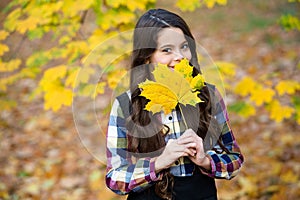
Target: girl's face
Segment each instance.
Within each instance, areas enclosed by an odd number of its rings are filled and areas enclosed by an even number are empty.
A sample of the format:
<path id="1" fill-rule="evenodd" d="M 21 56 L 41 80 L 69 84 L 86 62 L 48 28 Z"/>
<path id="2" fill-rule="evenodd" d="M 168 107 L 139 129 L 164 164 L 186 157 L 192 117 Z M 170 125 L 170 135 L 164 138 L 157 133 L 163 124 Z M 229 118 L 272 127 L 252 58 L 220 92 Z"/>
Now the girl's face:
<path id="1" fill-rule="evenodd" d="M 170 27 L 172 28 L 165 28 L 161 30 L 158 34 L 157 45 L 157 47 L 155 51 L 152 55 L 150 59 L 151 64 L 152 63 L 156 63 L 165 64 L 170 68 L 174 68 L 175 64 L 179 63 L 183 58 L 190 60 L 192 56 L 191 57 L 191 52 L 187 41 L 181 29 L 180 28 L 176 28 Z"/>

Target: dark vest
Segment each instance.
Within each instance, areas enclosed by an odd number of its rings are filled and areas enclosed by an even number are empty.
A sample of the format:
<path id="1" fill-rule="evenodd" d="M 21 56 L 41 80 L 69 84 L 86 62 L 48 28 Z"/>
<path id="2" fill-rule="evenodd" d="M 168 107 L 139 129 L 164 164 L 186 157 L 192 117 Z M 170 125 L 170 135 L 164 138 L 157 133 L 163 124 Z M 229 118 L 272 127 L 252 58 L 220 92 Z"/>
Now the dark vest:
<path id="1" fill-rule="evenodd" d="M 172 193 L 172 200 L 217 200 L 217 190 L 215 184 L 215 180 L 207 175 L 203 175 L 197 166 L 193 176 L 178 177 L 174 176 L 174 185 Z M 154 189 L 155 185 L 154 185 L 140 192 L 130 192 L 126 200 L 163 200 L 156 195 Z M 131 106 L 131 102 L 126 92 L 117 97 L 124 115 L 125 119 L 130 115 L 132 109 Z"/>

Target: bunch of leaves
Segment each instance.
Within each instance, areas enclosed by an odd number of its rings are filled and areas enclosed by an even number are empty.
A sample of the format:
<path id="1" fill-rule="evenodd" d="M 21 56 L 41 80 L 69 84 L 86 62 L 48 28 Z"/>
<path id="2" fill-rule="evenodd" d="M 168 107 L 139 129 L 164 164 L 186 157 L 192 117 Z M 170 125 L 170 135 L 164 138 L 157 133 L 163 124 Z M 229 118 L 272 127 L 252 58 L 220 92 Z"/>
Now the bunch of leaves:
<path id="1" fill-rule="evenodd" d="M 298 11 L 295 12 L 298 12 L 297 14 L 289 13 L 284 14 L 279 18 L 278 23 L 287 31 L 295 30 L 300 31 L 300 24 L 299 13 Z M 300 6 L 300 1 L 298 0 L 288 0 L 288 2 L 293 4 L 295 5 L 294 7 L 296 8 Z"/>
<path id="2" fill-rule="evenodd" d="M 97 45 L 122 31 L 132 29 L 137 18 L 148 9 L 154 7 L 156 0 L 133 0 L 129 2 L 124 0 L 102 1 L 88 0 L 83 4 L 81 0 L 69 1 L 41 1 L 13 0 L 3 9 L 4 17 L 2 29 L 0 33 L 0 94 L 1 109 L 8 110 L 19 104 L 17 99 L 9 99 L 7 94 L 13 84 L 25 79 L 32 79 L 39 82 L 30 93 L 32 98 L 41 97 L 44 102 L 44 108 L 57 111 L 64 106 L 70 106 L 72 99 L 72 90 L 75 86 L 80 89 L 77 95 L 94 97 L 97 93 L 104 93 L 106 88 L 114 90 L 120 77 L 125 73 L 120 67 L 120 52 L 126 43 L 122 37 L 111 44 L 107 43 L 98 53 L 101 57 L 81 68 L 83 62 Z M 290 99 L 281 118 L 278 109 L 283 104 L 278 98 L 282 97 L 277 90 L 267 85 L 255 81 L 255 90 L 244 95 L 238 89 L 234 92 L 242 98 L 249 99 L 234 102 L 232 109 L 241 115 L 248 117 L 255 114 L 256 110 L 263 106 L 270 112 L 271 120 L 280 121 L 285 118 L 295 117 L 299 122 L 299 99 L 294 95 L 298 92 L 285 94 Z M 217 5 L 227 5 L 227 0 L 197 0 L 187 1 L 178 0 L 173 3 L 182 11 L 192 11 L 203 6 L 211 8 Z M 47 41 L 47 46 L 36 49 L 30 55 L 22 57 L 16 52 L 23 43 L 17 44 L 9 40 L 16 35 L 21 35 L 25 44 Z M 90 84 L 90 78 L 96 73 L 95 66 L 102 68 L 109 65 L 109 70 L 95 90 L 95 84 Z M 299 21 L 292 13 L 287 17 L 282 17 L 282 21 L 289 30 L 299 26 Z M 230 77 L 236 70 L 232 68 L 232 63 L 219 62 L 221 72 L 227 69 Z M 299 0 L 288 0 L 292 4 L 299 4 Z M 126 59 L 126 54 L 121 59 Z M 274 103 L 276 98 L 278 102 Z"/>
<path id="3" fill-rule="evenodd" d="M 72 89 L 75 87 L 79 88 L 78 95 L 89 96 L 93 97 L 97 93 L 103 93 L 106 85 L 113 88 L 114 84 L 106 84 L 113 82 L 115 76 L 109 75 L 105 83 L 100 83 L 100 87 L 95 91 L 95 84 L 91 84 L 91 76 L 96 72 L 95 63 L 97 63 L 97 67 L 103 68 L 109 65 L 114 65 L 121 60 L 115 60 L 115 63 L 110 62 L 120 55 L 120 50 L 117 46 L 124 46 L 124 44 L 106 43 L 100 54 L 102 59 L 99 63 L 99 58 L 89 65 L 82 66 L 85 59 L 98 44 L 115 35 L 122 31 L 133 28 L 135 19 L 148 9 L 154 6 L 155 0 L 133 0 L 129 3 L 123 0 L 107 1 L 98 1 L 92 0 L 84 1 L 80 0 L 70 1 L 39 1 L 15 0 L 8 3 L 2 12 L 6 15 L 3 22 L 3 30 L 0 30 L 0 70 L 2 74 L 0 78 L 0 92 L 4 98 L 0 100 L 7 105 L 2 108 L 9 109 L 17 104 L 17 102 L 13 102 L 5 97 L 9 87 L 23 79 L 33 79 L 40 82 L 31 92 L 31 98 L 43 98 L 44 104 L 44 109 L 49 110 L 57 111 L 64 106 L 70 106 L 72 101 Z M 28 56 L 21 57 L 15 51 L 22 47 L 23 43 L 39 42 L 42 44 L 40 48 L 35 50 Z M 11 44 L 10 39 L 15 37 L 21 35 L 23 39 L 18 48 L 7 44 Z M 109 74 L 120 74 L 120 68 L 115 68 Z M 95 22 L 91 27 L 90 24 L 94 19 Z M 94 18 L 90 20 L 90 15 Z"/>
<path id="4" fill-rule="evenodd" d="M 183 0 L 179 0 L 176 2 L 176 6 L 180 8 L 181 10 L 186 11 L 193 11 L 197 8 L 199 8 L 203 6 L 205 6 L 210 9 L 214 7 L 215 5 L 219 5 L 224 6 L 227 4 L 227 0 L 193 0 L 187 1 Z"/>
<path id="5" fill-rule="evenodd" d="M 151 111 L 153 113 L 161 112 L 162 111 L 166 114 L 170 113 L 178 104 L 186 105 L 188 104 L 194 106 L 198 103 L 203 101 L 198 97 L 199 91 L 204 85 L 204 77 L 200 74 L 194 77 L 192 75 L 193 67 L 189 65 L 189 61 L 187 59 L 183 59 L 181 62 L 175 65 L 174 70 L 171 70 L 167 65 L 159 64 L 157 65 L 152 73 L 153 73 L 155 81 L 147 80 L 144 82 L 139 84 L 139 87 L 142 91 L 140 95 L 150 100 L 145 106 L 145 110 Z"/>
<path id="6" fill-rule="evenodd" d="M 28 79 L 40 80 L 40 82 L 31 94 L 31 98 L 42 97 L 44 101 L 44 109 L 49 110 L 57 111 L 64 106 L 70 106 L 71 92 L 74 86 L 80 88 L 79 95 L 91 96 L 95 95 L 95 86 L 89 83 L 90 77 L 95 71 L 90 65 L 86 69 L 80 70 L 82 62 L 97 45 L 121 31 L 132 29 L 137 18 L 147 10 L 155 6 L 156 0 L 134 0 L 126 1 L 122 0 L 106 1 L 88 0 L 83 2 L 82 0 L 66 1 L 40 1 L 14 0 L 9 2 L 3 10 L 5 16 L 3 22 L 3 28 L 0 32 L 0 70 L 3 74 L 0 78 L 0 91 L 3 95 L 7 92 L 7 88 L 21 80 Z M 97 63 L 101 67 L 106 67 L 110 62 L 118 57 L 122 48 L 115 48 L 121 46 L 125 44 L 110 44 L 106 43 L 106 47 L 102 49 L 101 56 L 101 64 L 97 58 L 93 64 Z M 42 45 L 42 47 L 33 51 L 30 56 L 20 57 L 16 52 L 24 43 L 37 42 L 47 41 L 47 45 Z M 106 86 L 113 90 L 115 84 L 111 84 L 120 73 L 120 67 L 115 67 L 101 84 L 101 86 L 98 92 L 103 93 Z M 193 10 L 198 7 L 195 0 L 188 7 L 186 1 L 177 0 L 174 4 L 182 10 Z M 205 0 L 201 4 L 211 7 L 215 4 L 226 4 L 226 0 Z M 11 46 L 14 42 L 5 42 L 16 35 L 21 35 L 23 39 L 17 47 Z M 17 104 L 16 100 L 4 99 L 0 100 L 7 105 L 2 108 L 9 109 Z M 76 86 L 75 81 L 78 73 L 86 72 Z M 49 78 L 49 74 L 60 74 L 53 78 Z M 117 60 L 112 66 L 115 66 L 121 60 Z M 90 25 L 94 19 L 95 23 Z M 56 99 L 60 97 L 58 101 Z"/>
<path id="7" fill-rule="evenodd" d="M 277 84 L 273 85 L 268 85 L 261 83 L 249 76 L 246 76 L 238 82 L 234 88 L 234 92 L 241 97 L 245 98 L 249 98 L 247 102 L 243 101 L 238 101 L 231 105 L 230 109 L 245 117 L 248 117 L 256 114 L 256 108 L 265 107 L 269 114 L 270 119 L 279 122 L 294 117 L 298 124 L 300 124 L 300 118 L 299 99 L 296 94 L 300 91 L 300 82 L 293 80 L 280 80 Z"/>

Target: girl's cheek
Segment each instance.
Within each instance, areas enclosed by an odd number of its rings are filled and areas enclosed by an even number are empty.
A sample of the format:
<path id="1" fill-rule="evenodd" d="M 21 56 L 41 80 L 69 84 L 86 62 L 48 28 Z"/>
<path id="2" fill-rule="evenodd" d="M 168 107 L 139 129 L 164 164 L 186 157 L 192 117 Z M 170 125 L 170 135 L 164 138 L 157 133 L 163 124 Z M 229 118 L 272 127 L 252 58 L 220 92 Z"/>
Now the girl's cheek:
<path id="1" fill-rule="evenodd" d="M 159 59 L 159 63 L 162 64 L 170 66 L 171 64 L 171 60 L 170 59 L 162 58 L 163 59 Z"/>

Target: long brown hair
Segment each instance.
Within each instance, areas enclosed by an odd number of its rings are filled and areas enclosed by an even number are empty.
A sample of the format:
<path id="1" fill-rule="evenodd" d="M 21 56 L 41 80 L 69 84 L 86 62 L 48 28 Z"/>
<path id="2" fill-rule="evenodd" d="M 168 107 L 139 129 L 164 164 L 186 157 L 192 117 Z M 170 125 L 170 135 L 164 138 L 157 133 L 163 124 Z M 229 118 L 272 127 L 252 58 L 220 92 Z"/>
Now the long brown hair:
<path id="1" fill-rule="evenodd" d="M 192 56 L 190 63 L 193 67 L 193 77 L 201 73 L 197 58 L 195 41 L 188 26 L 182 18 L 174 13 L 161 9 L 153 9 L 145 13 L 138 21 L 135 28 L 133 40 L 133 47 L 130 79 L 130 83 L 132 110 L 131 116 L 127 120 L 127 128 L 129 132 L 128 137 L 128 151 L 140 154 L 142 158 L 145 155 L 158 156 L 166 145 L 165 140 L 165 136 L 169 129 L 154 115 L 144 109 L 145 105 L 147 104 L 148 100 L 140 95 L 141 92 L 137 85 L 147 79 L 153 80 L 152 73 L 153 67 L 151 64 L 147 64 L 151 56 L 156 49 L 158 33 L 162 28 L 171 27 L 181 28 L 188 42 Z M 204 139 L 209 131 L 216 131 L 216 128 L 211 128 L 211 122 L 215 119 L 211 117 L 212 109 L 211 99 L 208 87 L 203 87 L 200 91 L 199 98 L 204 101 L 195 107 L 191 106 L 182 106 L 182 112 L 188 127 L 193 129 L 198 135 Z M 164 199 L 169 199 L 172 197 L 173 177 L 168 170 L 164 170 L 162 180 L 155 183 L 155 191 L 157 195 Z"/>

